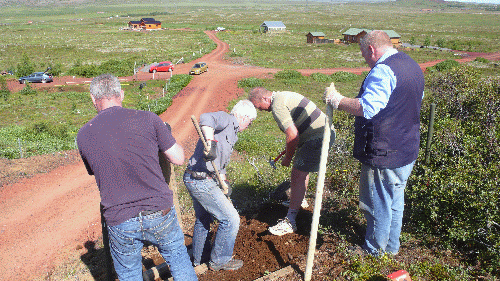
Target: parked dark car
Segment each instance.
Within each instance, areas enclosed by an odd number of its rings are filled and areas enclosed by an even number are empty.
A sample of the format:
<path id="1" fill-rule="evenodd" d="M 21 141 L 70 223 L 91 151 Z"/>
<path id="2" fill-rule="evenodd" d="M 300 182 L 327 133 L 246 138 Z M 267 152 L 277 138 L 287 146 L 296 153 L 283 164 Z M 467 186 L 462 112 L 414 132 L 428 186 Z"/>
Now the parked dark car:
<path id="1" fill-rule="evenodd" d="M 190 74 L 200 74 L 204 72 L 208 71 L 208 65 L 204 62 L 198 62 L 200 63 L 196 63 L 191 69 L 189 73 Z"/>
<path id="2" fill-rule="evenodd" d="M 53 82 L 53 78 L 52 75 L 45 72 L 35 72 L 27 76 L 26 76 L 19 78 L 19 83 L 24 84 L 28 82 L 33 83 L 42 83 Z"/>
<path id="3" fill-rule="evenodd" d="M 149 70 L 150 73 L 160 72 L 164 72 L 168 71 L 169 72 L 173 71 L 174 66 L 173 65 L 170 61 L 163 61 L 165 62 L 160 62 L 159 64 L 151 66 Z"/>

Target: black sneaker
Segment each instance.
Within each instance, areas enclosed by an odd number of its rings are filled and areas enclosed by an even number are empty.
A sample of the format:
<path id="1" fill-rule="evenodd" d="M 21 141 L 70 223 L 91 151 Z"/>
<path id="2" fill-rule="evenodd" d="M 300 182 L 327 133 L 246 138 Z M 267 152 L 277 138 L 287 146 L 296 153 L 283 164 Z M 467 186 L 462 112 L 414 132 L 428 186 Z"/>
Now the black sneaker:
<path id="1" fill-rule="evenodd" d="M 236 259 L 232 259 L 225 264 L 216 264 L 211 262 L 210 261 L 209 266 L 212 271 L 227 270 L 236 270 L 240 269 L 243 265 L 243 261 L 241 260 Z"/>

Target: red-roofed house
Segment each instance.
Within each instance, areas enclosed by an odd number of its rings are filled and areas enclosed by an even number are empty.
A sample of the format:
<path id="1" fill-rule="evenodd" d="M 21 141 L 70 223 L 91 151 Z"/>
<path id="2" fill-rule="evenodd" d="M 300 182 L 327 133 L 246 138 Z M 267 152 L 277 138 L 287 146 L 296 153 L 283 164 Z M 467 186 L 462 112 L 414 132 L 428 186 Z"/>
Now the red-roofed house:
<path id="1" fill-rule="evenodd" d="M 160 29 L 161 27 L 161 23 L 160 21 L 156 21 L 154 18 L 143 18 L 139 21 L 129 21 L 128 26 L 129 24 L 129 28 L 136 29 Z"/>

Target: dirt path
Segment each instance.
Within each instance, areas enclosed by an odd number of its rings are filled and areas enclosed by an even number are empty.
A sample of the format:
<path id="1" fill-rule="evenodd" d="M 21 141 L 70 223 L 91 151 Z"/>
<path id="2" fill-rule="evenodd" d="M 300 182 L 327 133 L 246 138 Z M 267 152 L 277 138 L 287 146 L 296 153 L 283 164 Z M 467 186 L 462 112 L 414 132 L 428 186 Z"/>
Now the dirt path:
<path id="1" fill-rule="evenodd" d="M 47 273 L 57 262 L 60 254 L 65 249 L 74 250 L 88 241 L 96 240 L 101 234 L 99 208 L 100 197 L 94 178 L 88 175 L 81 161 L 63 166 L 45 174 L 39 174 L 29 179 L 24 179 L 12 185 L 4 186 L 0 189 L 0 264 L 1 280 L 29 279 Z M 190 84 L 174 98 L 172 106 L 160 117 L 172 126 L 174 137 L 185 147 L 187 157 L 191 154 L 195 139 L 195 131 L 190 119 L 191 115 L 199 116 L 203 112 L 225 110 L 228 102 L 243 94 L 243 90 L 237 87 L 237 80 L 246 77 L 264 77 L 278 70 L 234 65 L 222 59 L 229 46 L 217 39 L 214 31 L 205 33 L 218 44 L 216 50 L 200 59 L 209 65 L 209 71 L 201 75 L 194 76 Z M 53 83 L 45 84 L 32 84 L 33 88 L 50 87 L 55 85 L 89 83 L 89 78 L 57 77 Z M 153 74 L 139 72 L 137 76 L 120 78 L 127 81 L 134 80 L 150 80 Z M 194 62 L 176 66 L 175 73 L 187 74 Z M 19 91 L 23 86 L 12 80 L 8 87 L 13 91 Z M 157 73 L 155 79 L 160 79 L 159 75 L 169 75 L 165 73 Z"/>
<path id="2" fill-rule="evenodd" d="M 39 174 L 29 179 L 24 179 L 14 184 L 1 187 L 0 192 L 0 264 L 1 280 L 27 280 L 44 275 L 60 261 L 65 259 L 60 254 L 78 249 L 87 241 L 96 240 L 101 234 L 99 208 L 99 193 L 93 177 L 88 175 L 81 161 L 76 161 L 43 174 Z M 217 48 L 211 53 L 198 60 L 208 62 L 209 71 L 192 79 L 191 83 L 174 98 L 172 106 L 160 117 L 172 126 L 174 137 L 185 147 L 187 157 L 191 154 L 196 136 L 190 118 L 191 114 L 197 116 L 204 112 L 224 110 L 228 102 L 243 94 L 243 90 L 237 87 L 237 80 L 248 77 L 270 78 L 279 69 L 267 69 L 258 67 L 235 65 L 223 59 L 224 53 L 228 51 L 228 44 L 220 42 L 213 31 L 207 31 L 206 34 L 217 43 Z M 33 84 L 33 87 L 51 87 L 55 85 L 89 83 L 89 78 L 57 77 L 52 84 Z M 298 70 L 306 75 L 316 72 L 330 74 L 341 70 L 359 73 L 368 69 L 344 69 Z M 152 74 L 139 72 L 137 76 L 121 78 L 126 81 L 135 80 L 145 81 L 152 78 Z M 190 67 L 194 62 L 176 66 L 174 73 L 188 73 Z M 10 80 L 9 87 L 12 91 L 18 91 L 24 86 Z M 495 60 L 500 59 L 500 53 L 495 53 L 484 57 Z M 434 65 L 437 61 L 422 64 L 423 68 Z M 0 170 L 8 166 L 0 164 Z M 463 60 L 472 60 L 474 55 Z M 169 75 L 166 73 L 158 73 L 155 75 Z M 38 163 L 26 163 L 26 165 L 35 165 Z"/>

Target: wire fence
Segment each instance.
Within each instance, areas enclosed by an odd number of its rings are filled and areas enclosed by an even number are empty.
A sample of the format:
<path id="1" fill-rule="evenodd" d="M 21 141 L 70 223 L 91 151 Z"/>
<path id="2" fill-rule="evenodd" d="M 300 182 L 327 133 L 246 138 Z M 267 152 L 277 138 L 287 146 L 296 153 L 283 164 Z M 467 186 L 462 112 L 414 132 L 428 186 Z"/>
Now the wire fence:
<path id="1" fill-rule="evenodd" d="M 14 159 L 18 159 L 25 158 L 37 155 L 53 153 L 66 150 L 78 149 L 76 138 L 75 136 L 73 139 L 67 140 L 56 139 L 44 140 L 28 140 L 18 137 L 17 139 L 2 143 L 0 149 L 0 158 Z"/>

